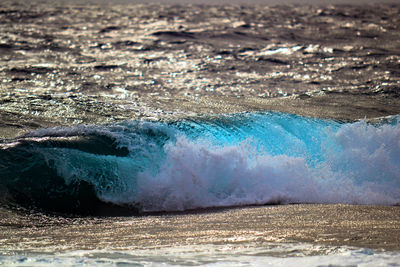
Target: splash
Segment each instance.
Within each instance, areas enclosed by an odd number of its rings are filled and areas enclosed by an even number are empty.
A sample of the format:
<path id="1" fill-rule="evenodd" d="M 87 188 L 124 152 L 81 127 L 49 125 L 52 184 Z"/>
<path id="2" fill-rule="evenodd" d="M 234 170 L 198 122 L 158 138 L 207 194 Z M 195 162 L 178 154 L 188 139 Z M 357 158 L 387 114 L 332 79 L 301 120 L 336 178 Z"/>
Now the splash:
<path id="1" fill-rule="evenodd" d="M 365 122 L 347 123 L 309 118 L 281 113 L 264 112 L 200 117 L 172 122 L 148 122 L 132 121 L 113 125 L 44 129 L 30 133 L 16 140 L 2 145 L 0 161 L 1 187 L 8 201 L 32 205 L 46 210 L 76 213 L 96 214 L 107 206 L 107 210 L 123 207 L 140 212 L 175 211 L 203 208 L 263 204 L 310 203 L 341 203 L 379 205 L 395 205 L 400 203 L 400 128 L 398 116 L 385 123 L 374 125 Z"/>

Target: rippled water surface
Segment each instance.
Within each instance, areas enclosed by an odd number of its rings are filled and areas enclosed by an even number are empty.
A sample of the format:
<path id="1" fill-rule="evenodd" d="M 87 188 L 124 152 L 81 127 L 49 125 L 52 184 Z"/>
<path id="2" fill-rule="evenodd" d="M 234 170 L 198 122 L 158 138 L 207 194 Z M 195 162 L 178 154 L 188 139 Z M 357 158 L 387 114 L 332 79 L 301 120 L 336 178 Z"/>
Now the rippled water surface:
<path id="1" fill-rule="evenodd" d="M 11 3 L 6 1 L 1 3 L 1 75 L 3 92 L 12 89 L 34 89 L 46 92 L 75 92 L 114 94 L 130 96 L 152 94 L 166 96 L 207 94 L 269 97 L 314 91 L 337 90 L 389 91 L 398 86 L 399 78 L 400 11 L 398 6 L 389 5 L 359 6 L 239 6 L 235 5 L 221 6 L 178 5 L 168 6 L 154 4 L 125 6 L 117 5 L 74 5 L 62 4 L 48 5 L 26 2 Z"/>
<path id="2" fill-rule="evenodd" d="M 359 119 L 371 119 L 400 114 L 400 4 L 333 5 L 191 4 L 148 4 L 65 1 L 5 1 L 0 4 L 0 264 L 21 266 L 44 265 L 220 265 L 225 266 L 262 265 L 385 265 L 398 266 L 400 249 L 399 198 L 399 116 L 353 123 Z M 278 203 L 300 203 L 295 205 L 247 206 Z M 139 217 L 138 212 L 158 212 Z M 268 113 L 267 109 L 286 113 Z M 36 130 L 52 126 L 66 127 Z"/>
<path id="3" fill-rule="evenodd" d="M 261 104 L 263 99 L 289 96 L 306 101 L 311 96 L 342 93 L 346 95 L 334 102 L 347 107 L 346 99 L 356 94 L 360 101 L 367 97 L 384 96 L 383 100 L 361 102 L 359 108 L 368 105 L 371 109 L 352 117 L 362 118 L 373 112 L 374 116 L 399 113 L 399 103 L 387 100 L 399 96 L 400 28 L 400 6 L 392 4 L 353 6 L 349 5 L 299 6 L 283 5 L 273 6 L 251 5 L 209 5 L 111 4 L 88 4 L 72 2 L 59 2 L 1 1 L 0 6 L 0 88 L 2 117 L 10 124 L 20 124 L 15 116 L 35 118 L 35 123 L 45 118 L 47 126 L 53 121 L 68 123 L 99 121 L 111 120 L 133 117 L 159 117 L 167 112 L 227 112 L 267 108 Z M 357 112 L 357 106 L 344 115 L 348 117 Z M 282 110 L 279 103 L 266 107 Z M 344 118 L 335 111 L 329 115 Z M 298 113 L 301 107 L 290 111 Z M 227 96 L 221 101 L 215 99 Z M 330 105 L 328 100 L 322 106 Z"/>

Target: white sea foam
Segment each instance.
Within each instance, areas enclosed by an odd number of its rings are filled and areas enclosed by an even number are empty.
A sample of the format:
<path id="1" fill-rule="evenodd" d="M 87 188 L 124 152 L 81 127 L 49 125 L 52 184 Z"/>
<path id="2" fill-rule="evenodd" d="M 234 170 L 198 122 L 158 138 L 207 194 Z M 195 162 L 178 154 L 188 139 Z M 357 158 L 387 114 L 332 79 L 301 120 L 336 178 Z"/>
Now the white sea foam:
<path id="1" fill-rule="evenodd" d="M 182 210 L 203 207 L 275 203 L 339 203 L 385 205 L 394 205 L 400 201 L 399 187 L 400 183 L 399 154 L 399 128 L 380 128 L 368 127 L 363 124 L 357 124 L 340 130 L 334 137 L 341 145 L 339 150 L 336 146 L 334 151 L 327 151 L 327 159 L 315 165 L 308 164 L 304 158 L 283 155 L 273 156 L 261 153 L 245 142 L 237 145 L 217 147 L 207 143 L 178 138 L 177 142 L 166 147 L 166 160 L 156 175 L 144 172 L 139 174 L 137 182 L 139 194 L 135 200 L 147 211 L 166 210 Z M 358 140 L 351 143 L 351 139 Z"/>
<path id="2" fill-rule="evenodd" d="M 304 156 L 271 155 L 255 144 L 254 140 L 244 141 L 237 144 L 226 142 L 216 145 L 208 139 L 190 139 L 185 136 L 178 137 L 176 142 L 170 143 L 164 147 L 166 156 L 164 162 L 156 173 L 152 170 L 139 173 L 136 180 L 137 194 L 130 201 L 137 203 L 146 211 L 175 210 L 182 210 L 208 207 L 274 203 L 339 203 L 385 205 L 392 205 L 400 203 L 400 126 L 387 125 L 376 127 L 363 122 L 342 125 L 336 132 L 332 131 L 325 135 L 323 140 L 313 140 L 318 148 L 317 158 L 310 159 Z M 300 138 L 293 149 L 314 144 L 304 144 L 305 140 Z M 112 199 L 115 203 L 121 200 Z"/>
<path id="3" fill-rule="evenodd" d="M 57 253 L 53 254 L 34 254 L 26 253 L 22 255 L 6 256 L 0 256 L 0 263 L 9 266 L 91 266 L 117 266 L 121 265 L 146 266 L 267 266 L 372 266 L 399 266 L 400 258 L 400 252 L 380 252 L 369 249 L 358 249 L 346 247 L 332 247 L 304 244 L 284 244 L 274 243 L 261 246 L 247 245 L 214 245 L 210 244 L 204 245 L 178 246 L 173 247 L 129 250 L 120 251 L 116 250 L 93 250 L 87 251 L 83 250 Z"/>

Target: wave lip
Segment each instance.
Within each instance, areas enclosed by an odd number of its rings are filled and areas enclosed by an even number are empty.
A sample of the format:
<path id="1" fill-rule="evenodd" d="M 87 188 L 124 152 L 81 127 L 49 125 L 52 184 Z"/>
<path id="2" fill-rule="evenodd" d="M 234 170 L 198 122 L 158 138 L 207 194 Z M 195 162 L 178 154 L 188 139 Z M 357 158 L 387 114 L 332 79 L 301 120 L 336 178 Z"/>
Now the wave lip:
<path id="1" fill-rule="evenodd" d="M 347 123 L 309 118 L 281 113 L 261 112 L 199 117 L 194 119 L 169 122 L 126 122 L 115 125 L 44 129 L 29 134 L 2 146 L 0 150 L 0 171 L 2 178 L 0 186 L 8 202 L 37 207 L 43 210 L 66 213 L 95 214 L 177 211 L 202 208 L 278 203 L 341 203 L 379 205 L 395 205 L 400 203 L 400 136 L 399 116 L 378 125 L 369 124 L 365 122 Z"/>

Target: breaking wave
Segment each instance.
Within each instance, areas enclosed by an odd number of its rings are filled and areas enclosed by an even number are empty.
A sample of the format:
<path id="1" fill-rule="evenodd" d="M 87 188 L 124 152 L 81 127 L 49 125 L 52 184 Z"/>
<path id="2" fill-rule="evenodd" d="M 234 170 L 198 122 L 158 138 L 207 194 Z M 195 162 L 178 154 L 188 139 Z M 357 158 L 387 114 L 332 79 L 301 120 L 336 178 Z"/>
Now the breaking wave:
<path id="1" fill-rule="evenodd" d="M 38 208 L 46 211 L 82 214 L 120 214 L 124 212 L 143 212 L 178 211 L 203 208 L 248 205 L 299 203 L 342 203 L 376 205 L 398 205 L 400 201 L 400 132 L 399 115 L 376 125 L 364 122 L 344 123 L 273 112 L 261 112 L 224 115 L 202 116 L 190 119 L 167 122 L 132 121 L 111 125 L 42 129 L 13 140 L 3 141 L 0 151 L 0 189 L 3 193 L 3 202 Z"/>

